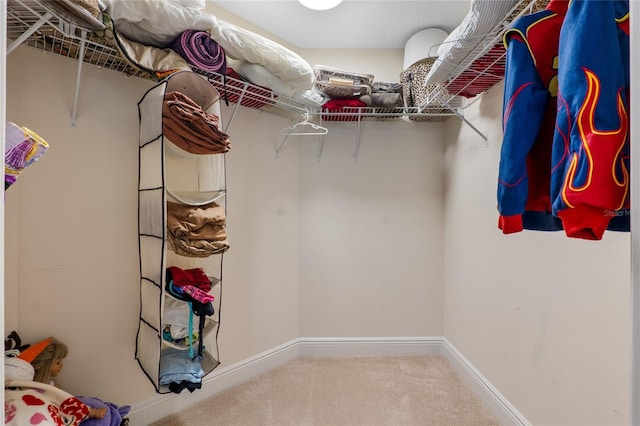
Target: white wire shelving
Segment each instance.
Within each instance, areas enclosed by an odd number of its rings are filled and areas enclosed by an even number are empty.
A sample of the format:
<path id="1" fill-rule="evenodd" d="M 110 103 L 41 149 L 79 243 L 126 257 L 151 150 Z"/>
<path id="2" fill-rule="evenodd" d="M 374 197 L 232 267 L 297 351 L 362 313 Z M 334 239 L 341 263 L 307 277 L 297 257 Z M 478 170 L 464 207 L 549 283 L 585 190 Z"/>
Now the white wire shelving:
<path id="1" fill-rule="evenodd" d="M 428 111 L 431 105 L 435 104 L 446 105 L 451 105 L 462 97 L 466 98 L 462 108 L 472 105 L 480 96 L 503 80 L 505 67 L 506 53 L 503 44 L 503 37 L 513 21 L 519 17 L 532 13 L 545 7 L 549 0 L 519 0 L 507 14 L 492 30 L 481 36 L 467 41 L 476 44 L 463 59 L 454 64 L 446 64 L 451 66 L 452 70 L 442 84 L 433 85 L 425 99 L 418 107 L 420 112 Z"/>
<path id="2" fill-rule="evenodd" d="M 44 52 L 65 57 L 78 62 L 77 89 L 81 78 L 82 64 L 86 63 L 97 67 L 116 71 L 129 76 L 158 81 L 159 77 L 137 67 L 120 54 L 119 50 L 108 40 L 102 38 L 91 28 L 57 6 L 55 0 L 7 0 L 7 25 L 8 55 L 21 44 Z M 205 73 L 193 70 L 205 75 L 228 102 L 235 105 L 234 116 L 238 106 L 256 109 L 294 120 L 306 113 L 316 119 L 333 122 L 402 120 L 409 121 L 443 121 L 454 114 L 447 108 L 424 108 L 420 111 L 416 108 L 397 108 L 390 110 L 375 108 L 359 108 L 345 109 L 338 112 L 324 111 L 320 108 L 276 93 L 263 87 L 238 79 L 213 73 Z M 72 124 L 75 125 L 78 95 L 77 90 L 72 115 Z M 227 120 L 227 128 L 231 121 Z"/>
<path id="3" fill-rule="evenodd" d="M 486 34 L 465 60 L 457 65 L 447 82 L 434 88 L 425 102 L 417 107 L 400 107 L 392 109 L 368 108 L 343 108 L 338 111 L 329 111 L 276 93 L 266 88 L 238 79 L 218 74 L 203 73 L 229 103 L 235 104 L 234 115 L 240 105 L 296 120 L 303 116 L 312 118 L 315 122 L 350 122 L 383 121 L 428 122 L 442 122 L 453 116 L 464 119 L 459 109 L 468 106 L 471 102 L 461 105 L 458 94 L 473 84 L 481 84 L 489 71 L 482 70 L 467 81 L 463 87 L 453 86 L 456 79 L 465 72 L 470 72 L 473 62 L 487 54 L 500 40 L 512 20 L 548 2 L 548 0 L 520 0 L 503 22 L 490 33 Z M 78 93 L 83 63 L 119 72 L 129 76 L 153 80 L 159 80 L 158 76 L 137 67 L 123 56 L 111 41 L 103 39 L 85 22 L 81 22 L 58 5 L 56 0 L 7 0 L 7 55 L 17 47 L 23 45 L 78 61 L 76 92 L 72 115 L 72 126 L 76 120 Z M 504 54 L 499 54 L 493 60 L 493 66 L 486 69 L 504 66 Z M 502 80 L 502 74 L 492 75 L 494 84 Z M 225 123 L 228 129 L 233 117 Z"/>

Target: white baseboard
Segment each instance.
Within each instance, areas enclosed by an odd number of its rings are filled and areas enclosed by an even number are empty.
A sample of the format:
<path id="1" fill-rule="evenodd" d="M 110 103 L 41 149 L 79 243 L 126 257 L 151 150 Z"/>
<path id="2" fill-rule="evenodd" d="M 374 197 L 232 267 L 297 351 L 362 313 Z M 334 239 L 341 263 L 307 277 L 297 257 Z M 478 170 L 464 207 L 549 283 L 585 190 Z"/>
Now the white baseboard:
<path id="1" fill-rule="evenodd" d="M 442 343 L 443 355 L 456 370 L 461 377 L 496 416 L 503 425 L 511 425 L 526 426 L 531 425 L 526 419 L 468 360 L 446 339 L 442 338 Z"/>
<path id="2" fill-rule="evenodd" d="M 386 356 L 417 355 L 441 355 L 449 361 L 464 380 L 487 406 L 499 419 L 504 425 L 529 425 L 525 418 L 489 383 L 450 342 L 441 337 L 372 337 L 370 338 L 298 338 L 244 360 L 231 365 L 217 368 L 203 380 L 202 389 L 190 393 L 185 391 L 180 394 L 159 395 L 141 404 L 134 405 L 129 415 L 131 426 L 140 426 L 147 425 L 217 394 L 225 390 L 253 379 L 294 359 L 302 357 Z"/>
<path id="3" fill-rule="evenodd" d="M 442 337 L 398 337 L 340 338 L 321 338 L 301 338 L 297 339 L 301 357 L 343 357 L 350 356 L 378 356 L 425 355 L 440 355 L 442 350 Z"/>
<path id="4" fill-rule="evenodd" d="M 239 384 L 246 382 L 299 357 L 298 341 L 294 339 L 276 347 L 236 363 L 226 366 L 220 366 L 202 380 L 202 388 L 191 393 L 184 391 L 179 394 L 167 394 L 159 395 L 141 404 L 133 406 L 128 416 L 130 420 L 130 426 L 146 426 L 165 417 L 177 412 Z"/>

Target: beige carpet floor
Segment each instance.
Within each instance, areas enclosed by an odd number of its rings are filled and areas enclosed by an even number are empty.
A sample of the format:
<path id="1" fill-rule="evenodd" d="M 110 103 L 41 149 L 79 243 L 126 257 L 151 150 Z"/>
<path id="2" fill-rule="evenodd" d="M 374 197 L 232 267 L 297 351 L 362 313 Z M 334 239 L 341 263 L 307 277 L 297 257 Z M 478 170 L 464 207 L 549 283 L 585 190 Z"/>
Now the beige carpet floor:
<path id="1" fill-rule="evenodd" d="M 499 425 L 498 420 L 459 377 L 445 359 L 435 356 L 394 357 L 302 358 L 275 369 L 251 381 L 220 393 L 196 405 L 157 422 L 152 426 L 378 426 L 456 426 Z"/>

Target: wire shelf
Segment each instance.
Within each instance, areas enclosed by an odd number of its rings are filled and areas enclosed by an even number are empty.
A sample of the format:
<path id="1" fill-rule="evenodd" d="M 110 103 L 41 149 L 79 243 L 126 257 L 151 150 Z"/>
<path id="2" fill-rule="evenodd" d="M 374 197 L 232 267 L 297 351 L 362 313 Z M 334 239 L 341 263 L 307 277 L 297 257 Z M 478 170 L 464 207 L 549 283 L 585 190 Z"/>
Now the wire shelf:
<path id="1" fill-rule="evenodd" d="M 338 110 L 323 110 L 311 112 L 310 116 L 316 117 L 320 122 L 342 122 L 365 121 L 402 121 L 425 122 L 442 122 L 455 115 L 451 109 L 445 108 L 441 107 L 430 107 L 421 112 L 415 107 L 398 107 L 393 109 L 389 109 L 366 107 L 345 107 Z"/>
<path id="2" fill-rule="evenodd" d="M 47 53 L 53 53 L 76 61 L 80 59 L 81 45 L 84 41 L 84 62 L 101 68 L 113 70 L 127 75 L 146 79 L 157 80 L 154 76 L 135 67 L 120 55 L 119 51 L 84 26 L 74 21 L 72 17 L 53 7 L 54 2 L 50 1 L 22 0 L 9 0 L 7 11 L 7 38 L 14 41 L 19 40 L 23 45 L 37 49 Z"/>
<path id="3" fill-rule="evenodd" d="M 194 71 L 207 77 L 208 80 L 220 94 L 223 101 L 235 104 L 240 104 L 242 106 L 267 112 L 292 119 L 296 118 L 314 107 L 304 103 L 284 96 L 279 95 L 268 88 L 262 87 L 240 79 L 216 73 L 205 72 L 194 68 Z"/>
<path id="4" fill-rule="evenodd" d="M 113 70 L 128 76 L 157 81 L 162 78 L 139 68 L 127 60 L 111 42 L 99 36 L 99 31 L 93 32 L 89 25 L 81 22 L 62 8 L 53 0 L 7 0 L 7 38 L 10 42 L 8 53 L 21 44 L 44 52 L 58 55 L 77 61 L 82 58 L 83 62 L 104 69 Z M 416 121 L 444 121 L 454 114 L 453 110 L 442 106 L 443 102 L 436 102 L 431 106 L 427 105 L 421 108 L 397 108 L 389 110 L 377 108 L 348 108 L 337 111 L 324 111 L 321 107 L 277 94 L 271 90 L 234 77 L 194 69 L 194 71 L 204 75 L 221 94 L 223 101 L 266 112 L 296 121 L 305 115 L 313 115 L 325 121 L 389 121 L 393 120 Z"/>
<path id="5" fill-rule="evenodd" d="M 478 38 L 476 46 L 469 52 L 463 60 L 455 64 L 451 64 L 453 69 L 443 84 L 434 85 L 419 108 L 421 112 L 433 104 L 441 104 L 448 105 L 455 101 L 455 97 L 463 97 L 469 99 L 463 106 L 467 107 L 472 104 L 484 93 L 503 80 L 506 57 L 506 51 L 503 45 L 503 37 L 513 21 L 521 16 L 532 13 L 545 7 L 549 0 L 520 0 L 493 30 Z"/>

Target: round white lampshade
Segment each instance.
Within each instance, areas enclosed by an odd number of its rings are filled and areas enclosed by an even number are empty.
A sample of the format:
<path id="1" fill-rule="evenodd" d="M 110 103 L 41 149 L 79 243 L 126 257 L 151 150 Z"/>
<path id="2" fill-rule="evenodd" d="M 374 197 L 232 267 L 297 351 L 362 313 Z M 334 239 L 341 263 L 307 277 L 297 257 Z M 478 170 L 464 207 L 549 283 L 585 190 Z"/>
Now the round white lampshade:
<path id="1" fill-rule="evenodd" d="M 310 9 L 315 10 L 328 10 L 333 8 L 339 5 L 343 0 L 298 0 L 300 4 Z"/>

